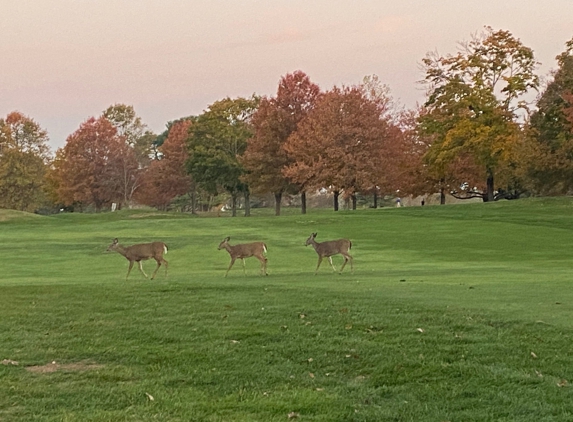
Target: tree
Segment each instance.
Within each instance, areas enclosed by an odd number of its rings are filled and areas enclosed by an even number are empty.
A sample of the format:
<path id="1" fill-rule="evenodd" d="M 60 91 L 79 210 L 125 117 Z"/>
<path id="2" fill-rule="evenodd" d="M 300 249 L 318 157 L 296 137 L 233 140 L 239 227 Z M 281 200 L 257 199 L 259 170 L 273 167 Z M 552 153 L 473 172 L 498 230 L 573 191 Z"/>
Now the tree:
<path id="1" fill-rule="evenodd" d="M 122 175 L 125 168 L 137 168 L 138 164 L 133 151 L 128 146 L 123 137 L 118 135 L 116 128 L 103 116 L 97 119 L 92 117 L 82 124 L 79 129 L 69 136 L 66 141 L 66 145 L 58 152 L 55 173 L 58 196 L 61 202 L 67 205 L 93 205 L 97 212 L 112 202 L 120 202 L 124 196 Z"/>
<path id="2" fill-rule="evenodd" d="M 246 149 L 247 141 L 252 135 L 250 123 L 251 117 L 258 105 L 258 98 L 254 97 L 248 98 L 224 99 L 216 102 L 209 106 L 208 110 L 197 117 L 193 125 L 189 128 L 188 147 L 189 153 L 188 170 L 194 180 L 206 191 L 215 194 L 221 188 L 230 194 L 232 199 L 232 215 L 236 216 L 237 197 L 241 192 L 245 198 L 245 216 L 250 214 L 248 185 L 241 180 L 244 173 L 244 169 L 240 161 L 240 157 Z"/>
<path id="3" fill-rule="evenodd" d="M 275 214 L 280 216 L 280 206 L 283 193 L 288 192 L 295 193 L 300 191 L 302 199 L 302 212 L 306 213 L 306 205 L 304 189 L 304 184 L 295 185 L 283 174 L 282 169 L 290 163 L 291 159 L 283 146 L 290 135 L 297 130 L 299 122 L 303 120 L 313 108 L 320 91 L 318 86 L 310 81 L 307 75 L 300 70 L 281 78 L 276 97 L 262 99 L 257 110 L 254 114 L 251 121 L 254 133 L 253 137 L 248 140 L 248 144 L 242 161 L 247 171 L 244 177 L 248 184 L 259 192 L 273 192 L 275 197 Z"/>
<path id="4" fill-rule="evenodd" d="M 133 107 L 125 104 L 114 104 L 106 109 L 102 114 L 107 119 L 108 119 L 117 130 L 117 134 L 123 137 L 126 143 L 133 148 L 140 167 L 145 167 L 149 164 L 152 154 L 152 143 L 157 137 L 154 133 L 149 130 L 147 126 L 143 123 L 141 118 L 137 115 Z"/>
<path id="5" fill-rule="evenodd" d="M 298 129 L 292 134 L 284 145 L 285 150 L 294 158 L 294 162 L 285 168 L 285 175 L 298 183 L 317 188 L 330 188 L 334 194 L 334 209 L 338 211 L 338 198 L 341 191 L 345 191 L 353 198 L 353 209 L 356 203 L 355 196 L 356 192 L 375 186 L 380 179 L 381 174 L 384 146 L 389 140 L 388 123 L 381 116 L 381 109 L 378 103 L 368 99 L 360 88 L 335 88 L 320 96 L 314 108 L 304 120 L 300 122 Z"/>
<path id="6" fill-rule="evenodd" d="M 44 178 L 50 156 L 47 132 L 43 129 L 32 119 L 18 112 L 12 112 L 5 118 L 0 120 L 0 207 L 10 208 L 25 211 L 34 211 L 45 201 L 44 186 Z"/>
<path id="7" fill-rule="evenodd" d="M 186 142 L 191 121 L 183 119 L 176 122 L 170 125 L 168 136 L 160 148 L 162 158 L 159 160 L 153 160 L 148 168 L 145 172 L 141 188 L 137 195 L 137 199 L 143 203 L 164 210 L 168 207 L 170 203 L 175 197 L 189 193 L 191 188 L 192 180 L 187 172 L 186 165 L 188 158 Z"/>
<path id="8" fill-rule="evenodd" d="M 132 151 L 127 153 L 118 163 L 121 167 L 117 169 L 119 174 L 117 176 L 121 183 L 121 189 L 123 193 L 123 198 L 121 202 L 126 203 L 130 202 L 134 194 L 141 185 L 144 169 L 149 166 L 152 157 L 154 153 L 153 148 L 153 143 L 157 136 L 153 134 L 136 114 L 133 106 L 121 104 L 116 104 L 109 107 L 103 112 L 103 116 L 116 128 L 118 134 Z M 133 165 L 132 157 L 135 157 L 137 165 Z"/>
<path id="9" fill-rule="evenodd" d="M 535 141 L 535 145 L 530 151 L 529 157 L 530 161 L 529 174 L 536 189 L 544 193 L 567 193 L 573 189 L 573 122 L 572 118 L 573 96 L 573 38 L 567 42 L 565 51 L 557 56 L 558 68 L 537 101 L 537 110 L 532 114 L 531 119 L 532 136 Z"/>
<path id="10" fill-rule="evenodd" d="M 486 27 L 484 32 L 473 37 L 471 41 L 461 44 L 461 50 L 456 55 L 440 56 L 430 52 L 423 61 L 425 72 L 425 82 L 428 87 L 427 113 L 420 118 L 421 132 L 434 138 L 426 156 L 426 163 L 435 169 L 437 174 L 448 169 L 455 169 L 455 161 L 472 160 L 483 169 L 482 173 L 485 180 L 481 182 L 468 180 L 469 185 L 478 187 L 460 197 L 478 196 L 489 202 L 495 198 L 496 176 L 500 187 L 511 182 L 512 176 L 508 173 L 518 164 L 516 151 L 523 140 L 519 120 L 529 113 L 529 106 L 522 98 L 532 89 L 536 90 L 540 82 L 534 72 L 537 65 L 532 50 L 524 45 L 507 31 L 495 31 L 490 27 Z"/>

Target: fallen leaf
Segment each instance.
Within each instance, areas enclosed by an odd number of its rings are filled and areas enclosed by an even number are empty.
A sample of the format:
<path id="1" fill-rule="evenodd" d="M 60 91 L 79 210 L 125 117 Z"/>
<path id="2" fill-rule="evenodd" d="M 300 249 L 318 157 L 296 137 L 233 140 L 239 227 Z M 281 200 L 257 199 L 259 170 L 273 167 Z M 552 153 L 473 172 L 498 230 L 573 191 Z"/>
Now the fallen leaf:
<path id="1" fill-rule="evenodd" d="M 303 319 L 307 316 L 305 314 L 301 313 L 300 315 L 299 313 L 299 318 L 302 319 Z"/>
<path id="2" fill-rule="evenodd" d="M 536 370 L 535 371 L 536 375 L 541 378 L 543 377 L 543 374 L 540 372 Z"/>
<path id="3" fill-rule="evenodd" d="M 306 360 L 310 363 L 313 362 L 313 358 L 310 358 Z"/>
<path id="4" fill-rule="evenodd" d="M 539 357 L 533 352 L 531 352 L 531 356 L 536 359 Z"/>
<path id="5" fill-rule="evenodd" d="M 297 418 L 299 417 L 299 413 L 295 412 L 291 412 L 288 414 L 288 418 L 291 419 Z"/>
<path id="6" fill-rule="evenodd" d="M 229 341 L 233 344 L 237 344 L 241 342 L 237 340 L 236 340 L 231 340 Z"/>
<path id="7" fill-rule="evenodd" d="M 558 387 L 564 387 L 568 385 L 568 384 L 567 380 L 563 379 L 561 379 L 557 384 Z"/>
<path id="8" fill-rule="evenodd" d="M 417 328 L 417 331 L 421 333 L 424 333 L 424 329 L 420 328 Z"/>
<path id="9" fill-rule="evenodd" d="M 314 374 L 309 372 L 309 377 L 314 379 L 315 377 L 315 375 Z"/>
<path id="10" fill-rule="evenodd" d="M 1 363 L 4 365 L 14 365 L 16 366 L 20 364 L 18 363 L 20 362 L 9 359 L 4 359 Z"/>
<path id="11" fill-rule="evenodd" d="M 150 401 L 154 401 L 154 397 L 150 394 L 146 392 L 147 393 L 145 393 L 147 397 Z"/>
<path id="12" fill-rule="evenodd" d="M 351 330 L 353 326 L 351 325 L 353 324 L 347 324 L 346 326 L 345 324 L 345 329 L 347 330 Z"/>

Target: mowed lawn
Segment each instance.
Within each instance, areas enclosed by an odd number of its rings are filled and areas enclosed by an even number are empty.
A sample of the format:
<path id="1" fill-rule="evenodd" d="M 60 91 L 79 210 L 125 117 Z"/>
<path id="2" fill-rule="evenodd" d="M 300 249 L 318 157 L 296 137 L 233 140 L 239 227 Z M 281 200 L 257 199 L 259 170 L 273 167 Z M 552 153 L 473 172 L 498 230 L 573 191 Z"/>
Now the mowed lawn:
<path id="1" fill-rule="evenodd" d="M 0 210 L 0 361 L 0 421 L 546 421 L 573 421 L 573 199 L 563 198 L 411 208 L 349 211 L 311 210 L 305 216 L 288 209 L 280 218 L 258 209 L 251 218 L 211 218 L 143 211 L 125 211 L 95 215 L 67 214 L 45 217 Z M 126 283 L 127 261 L 120 254 L 104 252 L 115 236 L 124 245 L 160 240 L 168 243 L 169 276 L 161 268 L 155 280 L 146 280 L 135 266 Z M 326 259 L 315 277 L 316 253 L 303 244 L 311 232 L 318 232 L 317 241 L 348 237 L 353 241 L 354 272 L 333 273 Z M 269 277 L 259 276 L 259 261 L 249 258 L 245 277 L 240 260 L 224 279 L 230 256 L 216 247 L 225 236 L 231 236 L 231 244 L 261 240 L 268 244 Z M 147 260 L 143 266 L 150 275 L 156 263 Z M 340 267 L 340 255 L 333 260 Z"/>

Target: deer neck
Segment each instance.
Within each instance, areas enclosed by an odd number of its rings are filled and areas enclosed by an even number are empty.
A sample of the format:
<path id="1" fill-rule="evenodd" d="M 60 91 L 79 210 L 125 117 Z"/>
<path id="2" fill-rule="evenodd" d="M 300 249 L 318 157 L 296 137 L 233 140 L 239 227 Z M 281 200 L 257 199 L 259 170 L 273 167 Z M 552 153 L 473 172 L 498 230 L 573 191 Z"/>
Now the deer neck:
<path id="1" fill-rule="evenodd" d="M 315 250 L 316 251 L 318 251 L 318 248 L 320 244 L 313 238 L 312 240 L 311 238 L 311 244 Z"/>
<path id="2" fill-rule="evenodd" d="M 116 251 L 125 257 L 127 256 L 127 248 L 122 245 L 118 244 L 115 249 Z"/>

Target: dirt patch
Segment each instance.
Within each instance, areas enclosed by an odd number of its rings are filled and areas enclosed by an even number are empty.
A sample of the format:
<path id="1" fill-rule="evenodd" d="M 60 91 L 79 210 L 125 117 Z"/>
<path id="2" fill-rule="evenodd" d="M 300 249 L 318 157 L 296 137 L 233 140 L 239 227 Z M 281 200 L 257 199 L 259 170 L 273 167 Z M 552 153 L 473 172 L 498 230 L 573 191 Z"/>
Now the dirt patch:
<path id="1" fill-rule="evenodd" d="M 96 364 L 87 361 L 75 362 L 77 363 L 60 364 L 54 361 L 45 365 L 37 366 L 29 366 L 25 368 L 27 371 L 35 373 L 51 373 L 59 371 L 78 372 L 82 372 L 92 370 L 100 369 L 104 367 L 104 365 Z"/>

